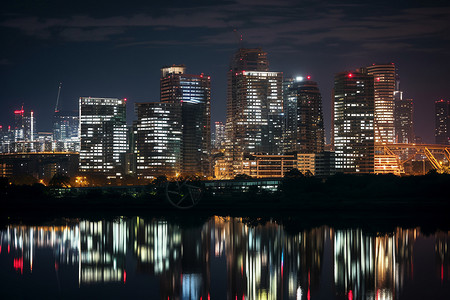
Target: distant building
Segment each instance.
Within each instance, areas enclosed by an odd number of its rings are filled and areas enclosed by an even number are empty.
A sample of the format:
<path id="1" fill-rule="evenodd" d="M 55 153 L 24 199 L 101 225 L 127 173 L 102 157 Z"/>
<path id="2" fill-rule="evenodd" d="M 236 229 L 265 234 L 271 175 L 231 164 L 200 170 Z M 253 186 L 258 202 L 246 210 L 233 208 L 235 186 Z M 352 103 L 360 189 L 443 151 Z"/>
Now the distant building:
<path id="1" fill-rule="evenodd" d="M 289 87 L 285 87 L 284 94 L 284 106 L 285 126 L 284 149 L 285 152 L 313 153 L 319 153 L 323 151 L 324 147 L 324 130 L 322 106 L 322 98 L 316 82 L 310 80 L 310 76 L 304 78 L 300 77 L 291 83 Z"/>
<path id="2" fill-rule="evenodd" d="M 378 155 L 378 154 L 374 156 L 374 163 L 375 161 L 374 169 L 374 173 L 377 174 L 393 174 L 399 176 L 404 173 L 404 169 L 400 166 L 399 159 L 396 155 Z"/>
<path id="3" fill-rule="evenodd" d="M 293 169 L 298 169 L 303 175 L 316 175 L 316 160 L 317 162 L 316 154 L 312 153 L 301 153 L 297 154 L 274 155 L 260 154 L 246 155 L 242 161 L 241 174 L 249 175 L 254 178 L 281 178 L 285 176 L 287 172 Z M 224 161 L 222 160 L 216 163 L 215 176 L 219 179 L 223 179 L 223 169 L 222 169 Z M 329 168 L 326 172 L 324 169 L 320 171 L 326 176 L 331 172 Z M 321 168 L 325 168 L 324 163 Z"/>
<path id="4" fill-rule="evenodd" d="M 75 111 L 55 111 L 53 118 L 53 138 L 55 142 L 55 147 L 57 151 L 79 151 L 79 147 L 80 147 L 78 134 L 79 130 L 79 113 Z"/>
<path id="5" fill-rule="evenodd" d="M 6 126 L 0 125 L 0 153 L 8 153 L 13 152 L 12 145 L 13 147 L 14 139 L 14 130 L 10 127 L 12 126 Z"/>
<path id="6" fill-rule="evenodd" d="M 406 144 L 415 142 L 415 137 L 413 125 L 413 99 L 395 99 L 395 120 L 394 125 L 395 123 L 395 127 L 396 143 L 404 143 Z"/>
<path id="7" fill-rule="evenodd" d="M 299 153 L 295 156 L 297 157 L 297 164 L 296 168 L 303 174 L 308 175 L 315 175 L 316 173 L 316 163 L 315 165 L 316 158 L 316 154 L 314 153 Z"/>
<path id="8" fill-rule="evenodd" d="M 209 161 L 209 157 L 211 145 L 211 128 L 210 124 L 211 110 L 211 103 L 210 77 L 203 74 L 197 75 L 185 74 L 185 65 L 174 65 L 161 68 L 160 89 L 160 99 L 162 103 L 176 103 L 181 105 L 182 145 L 182 156 L 181 173 L 188 175 L 193 175 L 208 176 L 210 172 Z"/>
<path id="9" fill-rule="evenodd" d="M 374 91 L 373 76 L 359 72 L 342 72 L 335 75 L 334 90 L 334 121 L 334 144 L 336 167 L 336 172 L 353 173 L 374 173 Z"/>
<path id="10" fill-rule="evenodd" d="M 319 153 L 315 154 L 315 175 L 318 176 L 323 177 L 335 175 L 336 171 L 335 164 L 335 153 L 331 151 L 326 151 Z"/>
<path id="11" fill-rule="evenodd" d="M 387 64 L 374 64 L 365 68 L 367 73 L 368 74 L 374 76 L 374 93 L 375 109 L 374 120 L 375 142 L 378 143 L 395 143 L 394 118 L 394 94 L 396 90 L 396 71 L 394 63 L 389 63 Z"/>
<path id="12" fill-rule="evenodd" d="M 285 173 L 297 167 L 297 159 L 296 155 L 247 155 L 242 161 L 242 174 L 246 174 L 255 178 L 269 178 L 284 177 Z"/>
<path id="13" fill-rule="evenodd" d="M 228 74 L 227 111 L 226 135 L 227 139 L 225 158 L 228 163 L 228 170 L 230 179 L 241 172 L 242 161 L 245 155 L 258 153 L 273 154 L 280 154 L 282 150 L 283 120 L 283 109 L 282 90 L 283 74 L 279 72 L 269 72 L 269 64 L 267 58 L 267 53 L 263 52 L 261 48 L 247 49 L 241 48 L 235 54 L 231 62 Z"/>
<path id="14" fill-rule="evenodd" d="M 38 179 L 48 180 L 57 174 L 62 174 L 71 177 L 77 173 L 78 167 L 79 153 L 64 153 L 42 152 L 38 153 L 16 153 L 0 154 L 0 177 L 7 177 L 11 178 L 26 175 L 30 175 Z"/>
<path id="15" fill-rule="evenodd" d="M 441 99 L 442 100 L 435 101 L 435 140 L 436 144 L 441 144 L 445 145 L 450 144 L 450 101 Z"/>
<path id="16" fill-rule="evenodd" d="M 214 143 L 214 148 L 219 149 L 221 148 L 225 141 L 225 125 L 221 122 L 215 122 L 215 126 Z"/>
<path id="17" fill-rule="evenodd" d="M 126 112 L 126 99 L 108 98 L 80 97 L 79 102 L 80 124 L 79 128 L 81 145 L 80 154 L 80 162 L 79 167 L 81 172 L 103 174 L 111 178 L 117 178 L 122 176 L 123 172 L 123 160 L 128 148 L 127 141 Z"/>
<path id="18" fill-rule="evenodd" d="M 19 110 L 14 110 L 14 132 L 15 142 L 27 142 L 34 141 L 36 134 L 36 120 L 33 111 L 26 112 L 23 107 Z"/>
<path id="19" fill-rule="evenodd" d="M 135 139 L 136 167 L 136 174 L 138 178 L 147 179 L 152 179 L 162 175 L 169 177 L 174 177 L 181 173 L 182 153 L 182 144 L 181 103 L 166 103 L 154 102 L 152 103 L 136 103 L 136 110 L 138 118 L 135 129 L 136 135 Z"/>

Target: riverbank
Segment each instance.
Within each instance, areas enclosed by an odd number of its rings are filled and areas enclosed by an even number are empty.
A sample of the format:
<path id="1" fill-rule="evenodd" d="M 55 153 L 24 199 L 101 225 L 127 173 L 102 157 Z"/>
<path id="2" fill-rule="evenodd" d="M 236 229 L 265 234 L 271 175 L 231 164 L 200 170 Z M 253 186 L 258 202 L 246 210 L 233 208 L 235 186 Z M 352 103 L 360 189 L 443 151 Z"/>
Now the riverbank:
<path id="1" fill-rule="evenodd" d="M 180 210 L 170 205 L 164 187 L 150 185 L 137 188 L 93 188 L 76 193 L 70 190 L 62 194 L 60 190 L 37 185 L 31 186 L 6 186 L 2 191 L 0 216 L 3 223 L 13 220 L 20 222 L 37 222 L 61 218 L 87 218 L 92 219 L 113 218 L 118 216 L 181 217 L 205 218 L 214 215 L 243 217 L 259 220 L 279 220 L 280 223 L 295 224 L 295 228 L 303 226 L 331 225 L 337 227 L 355 224 L 359 226 L 373 227 L 418 226 L 445 229 L 450 228 L 450 219 L 447 215 L 450 211 L 450 175 L 429 174 L 425 176 L 403 177 L 366 175 L 360 176 L 344 175 L 334 176 L 325 180 L 314 177 L 285 178 L 274 193 L 254 185 L 242 190 L 208 189 L 202 186 L 203 192 L 197 205 L 189 209 Z"/>

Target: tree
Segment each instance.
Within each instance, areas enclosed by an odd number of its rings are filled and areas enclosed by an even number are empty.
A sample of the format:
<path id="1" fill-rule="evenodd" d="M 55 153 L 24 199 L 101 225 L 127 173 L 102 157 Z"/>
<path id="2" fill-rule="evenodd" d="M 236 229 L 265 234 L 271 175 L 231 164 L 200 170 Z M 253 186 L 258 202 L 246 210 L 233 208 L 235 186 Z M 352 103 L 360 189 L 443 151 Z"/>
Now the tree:
<path id="1" fill-rule="evenodd" d="M 284 178 L 301 178 L 305 176 L 296 168 L 294 168 L 285 173 Z"/>
<path id="2" fill-rule="evenodd" d="M 244 180 L 251 179 L 253 178 L 249 175 L 245 174 L 239 174 L 237 175 L 236 175 L 234 179 L 237 180 Z"/>
<path id="3" fill-rule="evenodd" d="M 52 178 L 49 183 L 49 186 L 56 188 L 69 188 L 70 186 L 70 178 L 67 176 L 63 174 L 57 173 Z"/>

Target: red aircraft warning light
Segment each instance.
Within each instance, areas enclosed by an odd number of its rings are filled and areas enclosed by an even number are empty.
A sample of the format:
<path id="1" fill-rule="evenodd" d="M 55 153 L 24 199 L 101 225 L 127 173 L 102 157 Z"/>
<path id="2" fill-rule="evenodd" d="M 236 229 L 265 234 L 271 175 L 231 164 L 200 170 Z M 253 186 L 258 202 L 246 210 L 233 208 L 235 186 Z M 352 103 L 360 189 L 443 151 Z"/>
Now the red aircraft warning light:
<path id="1" fill-rule="evenodd" d="M 348 75 L 349 78 L 352 78 L 353 76 L 352 72 L 351 74 L 350 72 Z"/>

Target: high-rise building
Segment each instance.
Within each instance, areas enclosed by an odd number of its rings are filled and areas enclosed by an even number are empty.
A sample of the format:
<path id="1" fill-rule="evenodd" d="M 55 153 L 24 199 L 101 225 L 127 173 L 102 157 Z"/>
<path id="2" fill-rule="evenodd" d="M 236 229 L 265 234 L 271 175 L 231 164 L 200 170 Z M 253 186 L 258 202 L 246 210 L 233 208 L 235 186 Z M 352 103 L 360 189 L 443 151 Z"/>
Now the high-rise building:
<path id="1" fill-rule="evenodd" d="M 221 148 L 225 140 L 225 125 L 221 122 L 215 122 L 215 126 L 214 143 L 214 148 L 219 149 Z"/>
<path id="2" fill-rule="evenodd" d="M 311 153 L 319 153 L 323 151 L 324 145 L 324 131 L 322 105 L 322 98 L 317 83 L 310 80 L 310 75 L 305 78 L 299 77 L 292 83 L 290 87 L 286 89 L 284 95 L 285 118 L 286 130 L 285 128 L 284 150 L 288 152 Z"/>
<path id="3" fill-rule="evenodd" d="M 342 72 L 335 75 L 334 90 L 334 141 L 336 172 L 353 173 L 374 173 L 374 91 L 373 76 L 359 72 Z"/>
<path id="4" fill-rule="evenodd" d="M 404 143 L 406 144 L 415 142 L 415 136 L 413 126 L 413 99 L 406 99 L 404 100 L 400 98 L 395 100 L 395 127 L 396 143 Z"/>
<path id="5" fill-rule="evenodd" d="M 396 90 L 396 69 L 394 63 L 390 63 L 388 64 L 374 64 L 365 68 L 368 74 L 374 77 L 375 112 L 374 119 L 375 141 L 377 143 L 395 143 L 394 118 L 394 94 Z"/>
<path id="6" fill-rule="evenodd" d="M 268 154 L 280 154 L 282 150 L 283 116 L 283 107 L 282 90 L 283 74 L 279 72 L 268 72 L 268 65 L 267 54 L 259 48 L 254 49 L 239 49 L 232 60 L 228 76 L 227 109 L 227 120 L 226 127 L 227 143 L 225 157 L 229 164 L 229 178 L 242 172 L 242 161 L 245 154 L 263 153 Z"/>
<path id="7" fill-rule="evenodd" d="M 110 178 L 118 178 L 123 175 L 123 160 L 128 148 L 127 143 L 126 108 L 126 99 L 108 98 L 80 97 L 79 102 L 79 118 L 80 120 L 79 133 L 81 143 L 80 152 L 80 171 L 88 173 L 100 173 L 104 174 Z"/>
<path id="8" fill-rule="evenodd" d="M 78 134 L 79 128 L 79 113 L 75 111 L 55 111 L 53 118 L 53 139 L 56 144 L 56 151 L 70 151 L 79 152 L 79 139 Z"/>
<path id="9" fill-rule="evenodd" d="M 283 96 L 283 108 L 284 112 L 283 133 L 283 152 L 286 153 L 293 151 L 293 146 L 297 131 L 297 98 L 289 95 L 289 91 L 297 80 L 291 77 L 284 77 L 282 86 Z M 303 77 L 299 77 L 298 79 L 303 79 Z"/>
<path id="10" fill-rule="evenodd" d="M 154 102 L 152 103 L 136 103 L 136 110 L 138 118 L 135 130 L 136 134 L 135 138 L 136 172 L 138 178 L 151 179 L 161 175 L 173 177 L 181 172 L 182 128 L 181 107 L 181 103 L 166 103 Z"/>
<path id="11" fill-rule="evenodd" d="M 440 144 L 445 145 L 450 144 L 450 101 L 441 99 L 442 100 L 435 101 L 435 140 L 436 144 Z"/>
<path id="12" fill-rule="evenodd" d="M 182 157 L 181 172 L 186 175 L 195 175 L 208 176 L 210 171 L 209 158 L 211 143 L 211 132 L 210 119 L 211 113 L 210 104 L 211 98 L 210 81 L 210 77 L 203 74 L 197 75 L 185 74 L 185 65 L 175 65 L 161 68 L 160 90 L 161 102 L 166 103 L 177 103 L 181 105 L 182 145 Z"/>
<path id="13" fill-rule="evenodd" d="M 16 142 L 23 142 L 21 141 L 29 142 L 34 141 L 37 132 L 36 127 L 36 120 L 34 116 L 34 111 L 25 112 L 23 105 L 20 110 L 14 110 L 14 136 Z"/>

